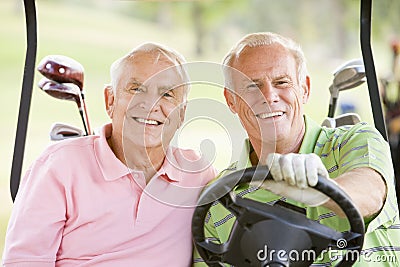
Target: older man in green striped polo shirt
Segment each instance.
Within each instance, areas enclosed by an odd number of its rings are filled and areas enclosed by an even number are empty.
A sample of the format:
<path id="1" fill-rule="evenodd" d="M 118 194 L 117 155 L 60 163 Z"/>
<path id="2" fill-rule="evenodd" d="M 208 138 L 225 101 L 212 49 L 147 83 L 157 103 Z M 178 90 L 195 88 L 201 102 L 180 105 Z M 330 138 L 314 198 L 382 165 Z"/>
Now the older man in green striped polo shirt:
<path id="1" fill-rule="evenodd" d="M 363 123 L 333 129 L 322 127 L 304 114 L 304 105 L 308 101 L 310 93 L 310 78 L 307 73 L 304 55 L 300 47 L 290 39 L 273 33 L 256 33 L 245 36 L 237 43 L 224 59 L 225 90 L 224 94 L 228 105 L 232 112 L 237 114 L 249 137 L 246 143 L 241 159 L 228 168 L 220 177 L 232 171 L 264 163 L 269 166 L 275 181 L 264 182 L 262 190 L 249 186 L 234 189 L 245 197 L 267 203 L 273 203 L 279 199 L 287 200 L 293 204 L 306 208 L 307 216 L 341 232 L 349 229 L 348 223 L 334 202 L 321 194 L 310 193 L 307 186 L 313 186 L 317 183 L 318 175 L 334 180 L 352 199 L 359 209 L 365 221 L 366 231 L 362 254 L 355 266 L 400 266 L 400 224 L 394 185 L 394 177 L 388 144 L 375 128 Z M 205 235 L 224 244 L 228 238 L 236 218 L 220 204 L 216 203 L 210 209 L 206 222 Z M 333 257 L 327 253 L 316 260 L 312 266 L 330 266 L 335 265 Z M 194 266 L 206 266 L 195 251 Z M 299 188 L 303 188 L 304 194 L 297 194 Z"/>

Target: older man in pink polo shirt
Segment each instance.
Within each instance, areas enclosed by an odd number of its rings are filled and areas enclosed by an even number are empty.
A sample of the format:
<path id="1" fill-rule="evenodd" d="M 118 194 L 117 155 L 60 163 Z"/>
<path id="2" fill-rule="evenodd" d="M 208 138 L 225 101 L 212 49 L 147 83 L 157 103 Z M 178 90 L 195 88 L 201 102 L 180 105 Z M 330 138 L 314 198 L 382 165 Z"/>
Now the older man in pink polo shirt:
<path id="1" fill-rule="evenodd" d="M 105 88 L 105 105 L 112 122 L 102 127 L 99 136 L 89 136 L 60 142 L 49 147 L 32 165 L 23 179 L 14 206 L 8 227 L 2 265 L 7 267 L 88 266 L 116 267 L 121 266 L 190 266 L 192 251 L 191 230 L 191 219 L 197 197 L 203 186 L 216 176 L 215 169 L 194 152 L 169 146 L 172 137 L 183 122 L 188 90 L 188 77 L 182 65 L 184 61 L 183 57 L 171 49 L 156 44 L 148 43 L 140 46 L 124 57 L 114 62 L 111 68 L 111 84 Z"/>

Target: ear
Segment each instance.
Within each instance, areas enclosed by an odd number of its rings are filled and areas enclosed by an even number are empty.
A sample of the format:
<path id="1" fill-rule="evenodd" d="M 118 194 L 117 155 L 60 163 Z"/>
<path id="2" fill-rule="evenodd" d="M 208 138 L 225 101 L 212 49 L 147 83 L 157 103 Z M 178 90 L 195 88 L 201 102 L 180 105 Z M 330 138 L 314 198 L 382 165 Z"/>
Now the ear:
<path id="1" fill-rule="evenodd" d="M 225 87 L 224 90 L 224 96 L 227 104 L 232 113 L 236 114 L 237 113 L 235 107 L 236 102 L 235 100 L 235 96 L 233 92 Z"/>
<path id="2" fill-rule="evenodd" d="M 111 119 L 113 118 L 114 106 L 114 93 L 111 85 L 107 85 L 104 89 L 104 95 L 106 111 L 108 115 Z"/>
<path id="3" fill-rule="evenodd" d="M 302 100 L 303 104 L 306 104 L 308 101 L 310 94 L 311 89 L 310 82 L 310 77 L 308 76 L 306 76 L 306 79 L 302 86 L 303 90 Z"/>

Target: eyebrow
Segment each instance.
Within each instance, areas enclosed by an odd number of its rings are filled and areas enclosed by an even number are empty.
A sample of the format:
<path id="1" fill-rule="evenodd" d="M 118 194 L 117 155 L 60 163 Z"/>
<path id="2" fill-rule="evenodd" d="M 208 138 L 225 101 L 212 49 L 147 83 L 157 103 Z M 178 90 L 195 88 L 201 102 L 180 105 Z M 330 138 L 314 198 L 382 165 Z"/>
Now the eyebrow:
<path id="1" fill-rule="evenodd" d="M 259 78 L 250 80 L 251 83 L 262 83 L 263 82 L 262 79 L 257 79 Z"/>
<path id="2" fill-rule="evenodd" d="M 127 90 L 130 86 L 135 85 L 141 86 L 143 84 L 135 79 L 131 79 L 129 80 L 128 80 L 125 86 L 125 87 Z"/>
<path id="3" fill-rule="evenodd" d="M 291 78 L 290 75 L 286 74 L 279 74 L 279 75 L 275 77 L 273 75 L 272 80 L 277 80 L 285 78 L 289 78 L 289 79 Z M 257 78 L 253 79 L 248 79 L 244 80 L 247 82 L 258 83 L 263 83 L 263 79 L 261 78 Z"/>
<path id="4" fill-rule="evenodd" d="M 280 75 L 276 76 L 278 77 L 274 77 L 274 79 L 280 79 L 287 78 L 291 79 L 291 76 L 288 74 L 284 74 Z"/>
<path id="5" fill-rule="evenodd" d="M 175 84 L 172 84 L 168 85 L 163 85 L 158 87 L 158 91 L 159 93 L 168 91 L 172 91 L 181 87 L 182 85 L 183 84 L 173 85 Z M 130 89 L 128 88 L 133 85 L 136 86 L 141 86 L 148 87 L 143 83 L 134 78 L 129 79 L 126 84 L 126 89 Z"/>

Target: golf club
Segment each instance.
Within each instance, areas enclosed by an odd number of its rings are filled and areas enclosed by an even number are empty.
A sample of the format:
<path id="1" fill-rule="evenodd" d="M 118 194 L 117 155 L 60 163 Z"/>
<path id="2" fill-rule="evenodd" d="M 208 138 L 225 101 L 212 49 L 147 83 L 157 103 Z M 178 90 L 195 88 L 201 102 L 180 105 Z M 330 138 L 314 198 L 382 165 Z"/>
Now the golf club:
<path id="1" fill-rule="evenodd" d="M 354 125 L 361 121 L 361 119 L 359 115 L 355 113 L 346 113 L 335 117 L 334 118 L 328 117 L 322 122 L 321 126 L 324 126 L 328 128 L 335 128 L 340 126 L 349 125 Z"/>
<path id="2" fill-rule="evenodd" d="M 73 83 L 77 85 L 80 89 L 83 87 L 84 75 L 84 69 L 82 65 L 78 62 L 71 58 L 61 55 L 48 55 L 42 59 L 38 65 L 38 70 L 42 75 L 51 80 L 53 80 L 59 83 Z"/>
<path id="3" fill-rule="evenodd" d="M 83 87 L 84 81 L 84 68 L 80 63 L 73 59 L 66 56 L 60 55 L 48 55 L 42 59 L 38 65 L 38 71 L 44 76 L 50 80 L 54 81 L 60 84 L 65 83 L 71 83 L 76 85 L 79 89 L 81 101 L 81 105 L 83 109 L 85 123 L 84 124 L 88 134 L 92 133 L 88 116 L 85 99 Z"/>
<path id="4" fill-rule="evenodd" d="M 363 62 L 361 59 L 356 59 L 348 62 L 338 68 L 334 73 L 334 79 L 332 84 L 329 89 L 331 96 L 330 100 L 328 113 L 328 117 L 333 118 L 335 113 L 338 96 L 340 91 L 342 91 L 357 87 L 366 81 L 365 74 L 365 70 Z"/>
<path id="5" fill-rule="evenodd" d="M 84 111 L 82 107 L 82 100 L 79 88 L 75 84 L 71 83 L 58 83 L 47 78 L 42 78 L 38 84 L 39 88 L 48 94 L 58 99 L 74 101 L 77 105 L 84 127 L 87 136 L 89 132 L 85 122 Z"/>
<path id="6" fill-rule="evenodd" d="M 84 134 L 82 130 L 74 126 L 63 123 L 54 123 L 51 128 L 50 133 L 50 138 L 52 141 L 56 141 L 83 136 Z"/>

